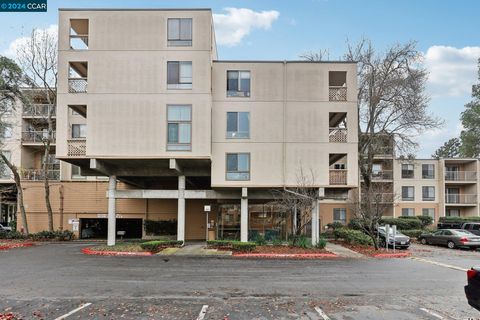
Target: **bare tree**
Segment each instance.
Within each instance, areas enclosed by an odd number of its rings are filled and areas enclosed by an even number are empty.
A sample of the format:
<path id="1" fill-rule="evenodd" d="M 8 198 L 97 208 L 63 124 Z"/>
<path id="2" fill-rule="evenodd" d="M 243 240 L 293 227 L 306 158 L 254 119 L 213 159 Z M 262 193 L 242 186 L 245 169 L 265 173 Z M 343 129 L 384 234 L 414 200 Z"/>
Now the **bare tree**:
<path id="1" fill-rule="evenodd" d="M 52 117 L 56 106 L 57 68 L 58 63 L 57 58 L 57 35 L 46 30 L 33 29 L 30 38 L 22 45 L 17 49 L 17 58 L 24 71 L 31 79 L 35 87 L 43 91 L 43 96 L 49 105 L 46 116 L 47 126 L 47 134 L 41 138 L 44 146 L 44 154 L 43 173 L 45 193 L 45 200 L 48 216 L 48 222 L 49 230 L 53 231 L 54 227 L 53 222 L 53 214 L 50 199 L 49 170 L 49 163 L 51 148 L 51 143 L 55 138 L 53 134 L 54 124 Z"/>
<path id="2" fill-rule="evenodd" d="M 2 56 L 0 56 L 0 132 L 5 133 L 5 128 L 11 125 L 6 119 L 5 116 L 15 110 L 16 102 L 28 103 L 21 90 L 21 87 L 30 83 L 18 65 L 12 60 Z M 23 229 L 25 233 L 29 233 L 27 218 L 23 198 L 23 191 L 20 177 L 17 166 L 12 162 L 10 158 L 5 155 L 4 150 L 4 136 L 3 133 L 0 137 L 0 157 L 2 161 L 2 165 L 4 164 L 11 170 L 17 191 L 17 201 L 22 217 Z"/>
<path id="3" fill-rule="evenodd" d="M 309 61 L 327 61 L 329 60 L 329 56 L 330 54 L 328 49 L 323 49 L 316 51 L 312 51 L 306 52 L 300 55 L 299 57 L 302 59 Z"/>
<path id="4" fill-rule="evenodd" d="M 306 227 L 312 222 L 312 214 L 314 207 L 314 203 L 319 200 L 318 188 L 315 188 L 315 175 L 313 171 L 305 172 L 303 168 L 300 168 L 296 178 L 296 184 L 294 187 L 290 187 L 279 190 L 276 189 L 272 190 L 275 204 L 285 208 L 287 212 L 293 213 L 292 218 L 292 239 L 293 245 L 297 245 L 300 238 L 306 231 Z"/>

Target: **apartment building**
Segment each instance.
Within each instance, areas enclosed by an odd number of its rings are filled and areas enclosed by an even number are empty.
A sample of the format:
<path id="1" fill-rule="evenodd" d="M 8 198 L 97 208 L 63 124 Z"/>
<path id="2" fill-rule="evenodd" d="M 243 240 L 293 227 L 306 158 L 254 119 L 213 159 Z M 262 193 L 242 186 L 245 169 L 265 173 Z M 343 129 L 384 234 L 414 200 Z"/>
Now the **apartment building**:
<path id="1" fill-rule="evenodd" d="M 177 239 L 234 238 L 245 241 L 258 235 L 285 239 L 293 226 L 292 213 L 275 204 L 272 191 L 299 184 L 299 172 L 309 172 L 314 178 L 310 186 L 317 191 L 322 200 L 315 202 L 310 230 L 314 243 L 322 226 L 332 221 L 347 221 L 349 214 L 347 199 L 349 192 L 358 187 L 356 64 L 346 62 L 264 61 L 226 61 L 218 60 L 211 9 L 127 9 L 61 9 L 59 13 L 59 73 L 57 95 L 56 158 L 73 165 L 77 180 L 66 168 L 61 175 L 62 196 L 54 195 L 55 224 L 78 231 L 80 237 L 92 232 L 107 236 L 111 245 L 119 234 L 146 236 L 142 226 L 147 221 L 175 221 Z M 32 212 L 41 212 L 40 195 L 31 194 L 25 198 Z M 108 176 L 108 183 L 92 177 Z"/>

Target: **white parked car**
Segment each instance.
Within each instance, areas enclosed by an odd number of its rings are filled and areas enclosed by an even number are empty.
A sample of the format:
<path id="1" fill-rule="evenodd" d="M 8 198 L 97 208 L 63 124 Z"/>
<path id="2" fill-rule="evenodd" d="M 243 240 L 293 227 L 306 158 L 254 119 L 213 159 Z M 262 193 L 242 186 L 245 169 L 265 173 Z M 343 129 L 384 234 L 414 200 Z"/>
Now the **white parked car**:
<path id="1" fill-rule="evenodd" d="M 12 228 L 7 226 L 2 226 L 4 225 L 0 224 L 0 231 L 12 231 Z"/>

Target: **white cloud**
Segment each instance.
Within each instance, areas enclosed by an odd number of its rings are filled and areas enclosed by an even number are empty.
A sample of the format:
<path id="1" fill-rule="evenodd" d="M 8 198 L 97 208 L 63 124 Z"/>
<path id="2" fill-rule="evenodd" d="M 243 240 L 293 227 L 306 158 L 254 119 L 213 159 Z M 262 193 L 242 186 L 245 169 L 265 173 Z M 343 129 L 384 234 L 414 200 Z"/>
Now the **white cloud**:
<path id="1" fill-rule="evenodd" d="M 27 44 L 30 39 L 30 35 L 26 36 L 20 37 L 11 42 L 9 46 L 3 53 L 3 55 L 13 59 L 15 59 L 17 55 L 17 50 L 24 45 Z M 48 34 L 57 38 L 58 30 L 58 25 L 50 25 L 49 27 L 44 29 L 38 28 L 37 30 L 41 32 L 42 32 L 46 31 Z"/>
<path id="2" fill-rule="evenodd" d="M 429 76 L 429 90 L 433 96 L 455 96 L 470 95 L 471 91 L 471 86 L 477 81 L 477 61 L 480 56 L 480 47 L 470 47 L 458 48 L 446 46 L 432 46 L 427 51 L 425 55 L 425 65 L 430 73 Z"/>
<path id="3" fill-rule="evenodd" d="M 242 39 L 248 35 L 253 29 L 262 29 L 266 30 L 270 29 L 273 22 L 279 17 L 280 13 L 274 10 L 257 12 L 246 8 L 225 8 L 226 14 L 213 14 L 215 26 L 217 44 L 220 45 L 230 46 L 235 46 L 241 43 Z"/>

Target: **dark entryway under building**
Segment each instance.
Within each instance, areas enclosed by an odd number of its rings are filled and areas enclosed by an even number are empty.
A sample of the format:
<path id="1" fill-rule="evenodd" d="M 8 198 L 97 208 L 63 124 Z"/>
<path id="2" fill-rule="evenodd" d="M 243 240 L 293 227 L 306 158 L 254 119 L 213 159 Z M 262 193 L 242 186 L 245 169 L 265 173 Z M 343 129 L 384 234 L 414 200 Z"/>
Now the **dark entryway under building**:
<path id="1" fill-rule="evenodd" d="M 104 218 L 81 218 L 80 221 L 80 237 L 83 239 L 106 239 L 108 231 L 108 219 Z M 143 219 L 130 219 L 116 218 L 116 231 L 125 231 L 125 235 L 121 237 L 117 233 L 117 238 L 132 239 L 137 239 L 142 238 L 143 223 Z"/>

